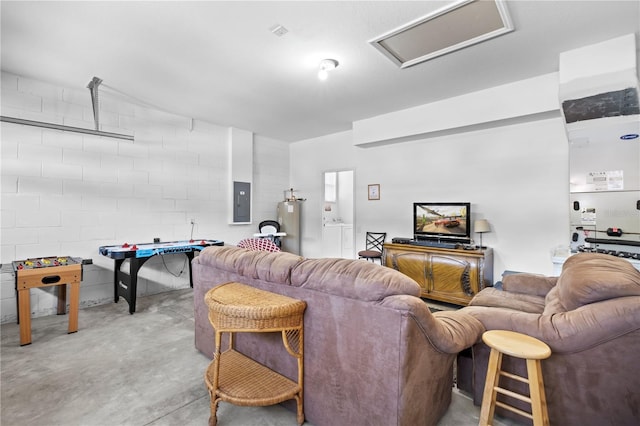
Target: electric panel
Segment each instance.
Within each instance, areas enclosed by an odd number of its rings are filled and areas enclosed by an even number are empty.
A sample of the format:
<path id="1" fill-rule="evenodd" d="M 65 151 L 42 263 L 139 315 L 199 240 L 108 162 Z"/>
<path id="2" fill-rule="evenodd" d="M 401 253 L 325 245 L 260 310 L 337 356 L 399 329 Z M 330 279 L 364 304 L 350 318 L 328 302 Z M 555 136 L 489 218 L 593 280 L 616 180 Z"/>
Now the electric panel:
<path id="1" fill-rule="evenodd" d="M 233 223 L 244 222 L 251 222 L 251 184 L 246 182 L 233 182 Z"/>

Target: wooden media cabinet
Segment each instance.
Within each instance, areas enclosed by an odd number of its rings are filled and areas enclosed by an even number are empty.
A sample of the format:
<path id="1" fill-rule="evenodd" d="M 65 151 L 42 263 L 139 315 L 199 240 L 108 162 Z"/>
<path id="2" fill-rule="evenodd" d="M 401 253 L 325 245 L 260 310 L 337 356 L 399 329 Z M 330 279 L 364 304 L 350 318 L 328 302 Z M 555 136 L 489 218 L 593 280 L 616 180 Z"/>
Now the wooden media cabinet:
<path id="1" fill-rule="evenodd" d="M 471 250 L 432 247 L 403 244 L 385 243 L 383 253 L 383 265 L 397 270 L 415 280 L 421 287 L 421 297 L 458 305 L 466 306 L 476 293 L 493 283 L 493 253 L 491 248 Z"/>

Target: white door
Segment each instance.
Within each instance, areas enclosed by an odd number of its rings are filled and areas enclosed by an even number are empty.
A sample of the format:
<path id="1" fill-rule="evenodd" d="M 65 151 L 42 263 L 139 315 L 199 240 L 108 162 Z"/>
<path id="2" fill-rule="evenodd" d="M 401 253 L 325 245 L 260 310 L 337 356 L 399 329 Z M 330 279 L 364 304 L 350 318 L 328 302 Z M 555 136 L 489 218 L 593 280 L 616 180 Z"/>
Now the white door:
<path id="1" fill-rule="evenodd" d="M 323 174 L 323 189 L 324 199 L 322 205 L 322 257 L 334 257 L 355 258 L 353 241 L 354 201 L 354 170 L 344 170 L 342 171 L 328 171 Z"/>

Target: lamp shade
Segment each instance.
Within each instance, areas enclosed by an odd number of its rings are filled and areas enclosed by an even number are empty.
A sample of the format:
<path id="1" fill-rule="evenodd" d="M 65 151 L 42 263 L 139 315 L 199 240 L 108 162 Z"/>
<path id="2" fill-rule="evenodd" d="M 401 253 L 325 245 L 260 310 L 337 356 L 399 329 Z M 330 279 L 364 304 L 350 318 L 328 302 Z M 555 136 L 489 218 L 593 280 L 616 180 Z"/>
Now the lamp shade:
<path id="1" fill-rule="evenodd" d="M 485 219 L 482 219 L 474 221 L 474 229 L 476 233 L 483 233 L 490 232 L 490 226 L 487 220 Z"/>

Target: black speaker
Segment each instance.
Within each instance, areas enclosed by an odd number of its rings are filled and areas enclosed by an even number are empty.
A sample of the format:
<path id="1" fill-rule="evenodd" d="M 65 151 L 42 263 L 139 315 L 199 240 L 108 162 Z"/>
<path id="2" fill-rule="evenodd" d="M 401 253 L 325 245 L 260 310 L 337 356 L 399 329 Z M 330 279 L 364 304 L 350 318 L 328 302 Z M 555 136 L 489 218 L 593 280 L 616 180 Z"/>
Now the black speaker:
<path id="1" fill-rule="evenodd" d="M 409 244 L 411 240 L 410 238 L 397 237 L 393 237 L 395 238 L 392 238 L 392 243 L 397 244 Z"/>

